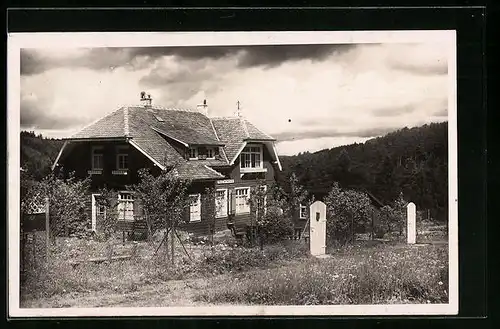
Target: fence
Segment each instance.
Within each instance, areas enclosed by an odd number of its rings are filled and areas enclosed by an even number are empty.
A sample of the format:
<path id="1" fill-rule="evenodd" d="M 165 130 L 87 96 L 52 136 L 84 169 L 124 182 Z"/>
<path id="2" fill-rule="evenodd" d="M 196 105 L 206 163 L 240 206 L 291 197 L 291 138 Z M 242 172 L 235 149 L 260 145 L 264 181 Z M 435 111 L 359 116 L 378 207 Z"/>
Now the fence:
<path id="1" fill-rule="evenodd" d="M 20 263 L 21 279 L 23 279 L 25 272 L 36 267 L 37 263 L 49 255 L 50 241 L 49 216 L 49 199 L 38 193 L 23 201 L 21 204 L 20 237 Z"/>

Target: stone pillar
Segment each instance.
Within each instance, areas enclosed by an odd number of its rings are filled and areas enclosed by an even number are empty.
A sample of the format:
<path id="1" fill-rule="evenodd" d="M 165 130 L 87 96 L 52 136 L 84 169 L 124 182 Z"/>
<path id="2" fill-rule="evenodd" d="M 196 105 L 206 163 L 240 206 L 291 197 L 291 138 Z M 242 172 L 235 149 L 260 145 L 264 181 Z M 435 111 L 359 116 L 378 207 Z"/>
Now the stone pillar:
<path id="1" fill-rule="evenodd" d="M 310 251 L 311 255 L 316 256 L 322 256 L 326 254 L 326 204 L 320 201 L 315 201 L 310 207 L 309 215 L 310 233 Z"/>
<path id="2" fill-rule="evenodd" d="M 410 202 L 407 206 L 407 243 L 410 244 L 415 244 L 416 242 L 416 207 L 414 203 Z"/>

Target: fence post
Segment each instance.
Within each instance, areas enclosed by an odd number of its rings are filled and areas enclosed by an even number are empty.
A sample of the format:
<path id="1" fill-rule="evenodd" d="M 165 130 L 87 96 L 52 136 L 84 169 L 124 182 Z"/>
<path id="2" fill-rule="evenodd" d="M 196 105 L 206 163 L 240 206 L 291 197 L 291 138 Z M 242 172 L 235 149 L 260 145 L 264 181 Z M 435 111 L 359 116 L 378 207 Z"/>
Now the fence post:
<path id="1" fill-rule="evenodd" d="M 33 268 L 37 267 L 36 266 L 36 235 L 37 231 L 35 229 L 33 232 L 32 246 L 33 256 Z"/>
<path id="2" fill-rule="evenodd" d="M 50 207 L 49 206 L 49 199 L 47 196 L 45 199 L 45 221 L 46 241 L 46 257 L 49 258 L 50 254 L 50 219 L 49 211 Z"/>

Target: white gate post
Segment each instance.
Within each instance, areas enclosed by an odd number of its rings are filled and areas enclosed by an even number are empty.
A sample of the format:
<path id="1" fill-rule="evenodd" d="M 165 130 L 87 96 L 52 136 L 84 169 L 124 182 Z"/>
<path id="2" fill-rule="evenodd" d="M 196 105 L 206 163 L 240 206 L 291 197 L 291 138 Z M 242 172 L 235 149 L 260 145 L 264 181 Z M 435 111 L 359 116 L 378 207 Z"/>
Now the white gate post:
<path id="1" fill-rule="evenodd" d="M 416 207 L 414 203 L 410 202 L 407 206 L 407 243 L 410 244 L 415 244 L 416 242 Z"/>
<path id="2" fill-rule="evenodd" d="M 320 201 L 316 201 L 310 206 L 309 217 L 310 232 L 309 236 L 310 246 L 310 251 L 311 255 L 316 256 L 321 256 L 326 254 L 326 204 Z"/>

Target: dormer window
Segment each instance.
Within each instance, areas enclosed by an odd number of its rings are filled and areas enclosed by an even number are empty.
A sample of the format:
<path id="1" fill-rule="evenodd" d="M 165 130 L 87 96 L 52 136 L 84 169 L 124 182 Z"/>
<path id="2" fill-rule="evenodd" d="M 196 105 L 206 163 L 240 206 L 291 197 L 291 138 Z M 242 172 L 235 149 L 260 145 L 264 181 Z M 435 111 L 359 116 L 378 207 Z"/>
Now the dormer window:
<path id="1" fill-rule="evenodd" d="M 215 157 L 215 149 L 211 147 L 208 147 L 206 153 L 207 151 L 206 155 L 207 153 L 207 159 L 214 159 Z"/>
<path id="2" fill-rule="evenodd" d="M 262 145 L 247 145 L 243 150 L 240 157 L 241 161 L 240 160 L 240 165 L 242 169 L 259 169 L 263 168 L 263 152 Z"/>
<path id="3" fill-rule="evenodd" d="M 189 159 L 192 160 L 198 159 L 198 149 L 195 147 L 190 147 L 189 152 Z"/>

